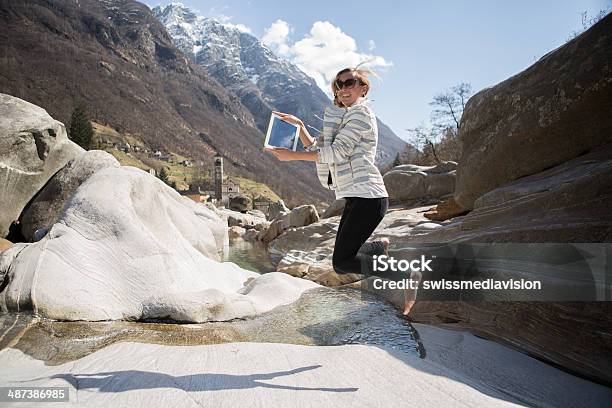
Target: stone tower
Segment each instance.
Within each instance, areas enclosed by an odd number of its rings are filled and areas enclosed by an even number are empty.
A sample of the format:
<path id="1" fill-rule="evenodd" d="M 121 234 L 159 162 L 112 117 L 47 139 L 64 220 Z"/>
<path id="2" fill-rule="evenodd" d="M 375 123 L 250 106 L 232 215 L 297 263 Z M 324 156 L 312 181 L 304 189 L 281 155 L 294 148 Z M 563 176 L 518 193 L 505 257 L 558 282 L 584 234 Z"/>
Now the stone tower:
<path id="1" fill-rule="evenodd" d="M 222 194 L 223 172 L 223 158 L 218 152 L 214 157 L 214 185 L 215 197 L 218 203 L 220 203 L 222 199 Z"/>

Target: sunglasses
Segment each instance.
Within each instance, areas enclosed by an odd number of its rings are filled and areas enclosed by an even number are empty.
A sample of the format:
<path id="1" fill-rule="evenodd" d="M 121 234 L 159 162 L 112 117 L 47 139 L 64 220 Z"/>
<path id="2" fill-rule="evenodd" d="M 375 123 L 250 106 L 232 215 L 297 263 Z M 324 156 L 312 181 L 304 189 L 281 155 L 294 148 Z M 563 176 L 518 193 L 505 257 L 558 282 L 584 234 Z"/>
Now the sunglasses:
<path id="1" fill-rule="evenodd" d="M 335 84 L 337 89 L 340 90 L 344 87 L 351 89 L 359 82 L 361 82 L 357 79 L 353 78 L 348 78 L 350 79 L 344 80 L 346 81 L 336 80 Z"/>

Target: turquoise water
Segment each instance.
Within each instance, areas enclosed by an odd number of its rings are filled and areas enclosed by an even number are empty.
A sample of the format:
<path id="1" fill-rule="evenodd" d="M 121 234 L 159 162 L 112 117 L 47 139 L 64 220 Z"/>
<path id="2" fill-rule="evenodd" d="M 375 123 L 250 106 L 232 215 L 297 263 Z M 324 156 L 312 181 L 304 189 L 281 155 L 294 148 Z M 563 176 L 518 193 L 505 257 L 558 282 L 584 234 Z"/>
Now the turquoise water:
<path id="1" fill-rule="evenodd" d="M 273 341 L 301 344 L 334 345 L 347 344 L 365 344 L 382 345 L 414 353 L 419 352 L 415 331 L 395 307 L 375 295 L 352 288 L 331 288 L 323 287 L 307 291 L 293 304 L 278 307 L 271 311 L 254 318 L 242 319 L 237 324 L 246 328 L 251 338 L 257 341 Z M 264 245 L 239 240 L 230 242 L 230 249 L 227 260 L 238 264 L 244 268 L 263 273 L 276 270 L 273 262 L 268 255 Z"/>
<path id="2" fill-rule="evenodd" d="M 228 261 L 233 262 L 240 266 L 241 268 L 261 273 L 276 271 L 276 264 L 269 255 L 264 244 L 258 241 L 252 243 L 241 239 L 229 240 L 229 246 L 224 256 L 224 261 Z"/>

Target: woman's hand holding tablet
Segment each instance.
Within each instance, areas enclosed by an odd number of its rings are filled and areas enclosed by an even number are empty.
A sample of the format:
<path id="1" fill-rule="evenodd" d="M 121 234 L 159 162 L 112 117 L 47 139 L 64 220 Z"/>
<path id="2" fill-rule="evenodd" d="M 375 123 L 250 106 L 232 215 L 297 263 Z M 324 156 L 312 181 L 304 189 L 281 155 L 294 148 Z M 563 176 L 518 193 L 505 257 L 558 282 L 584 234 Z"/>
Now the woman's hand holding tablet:
<path id="1" fill-rule="evenodd" d="M 268 128 L 264 144 L 264 148 L 283 148 L 296 151 L 299 138 L 299 134 L 301 127 L 303 124 L 301 120 L 292 115 L 275 111 L 272 111 Z"/>

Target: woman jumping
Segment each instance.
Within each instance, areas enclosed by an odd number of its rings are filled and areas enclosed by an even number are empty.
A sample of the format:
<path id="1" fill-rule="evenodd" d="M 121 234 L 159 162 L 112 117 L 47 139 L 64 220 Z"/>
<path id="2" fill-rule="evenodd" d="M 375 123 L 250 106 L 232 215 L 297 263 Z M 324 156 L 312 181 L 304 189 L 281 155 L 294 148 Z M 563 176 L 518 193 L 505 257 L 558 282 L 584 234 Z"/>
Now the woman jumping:
<path id="1" fill-rule="evenodd" d="M 396 278 L 397 274 L 386 275 L 373 271 L 373 255 L 386 255 L 389 242 L 387 238 L 371 242 L 366 242 L 386 214 L 389 202 L 388 195 L 382 176 L 374 163 L 378 139 L 377 121 L 366 96 L 371 87 L 367 76 L 373 72 L 366 69 L 346 68 L 337 73 L 331 85 L 334 97 L 333 106 L 329 106 L 325 109 L 322 135 L 318 141 L 311 137 L 302 121 L 298 118 L 289 114 L 273 111 L 285 121 L 298 125 L 300 129 L 299 137 L 307 151 L 301 152 L 275 147 L 266 149 L 282 161 L 303 160 L 315 162 L 319 179 L 323 185 L 335 191 L 336 199 L 345 198 L 345 206 L 338 227 L 332 261 L 334 270 L 339 274 L 353 273 Z M 403 315 L 407 315 L 414 303 L 413 294 L 406 289 Z"/>

